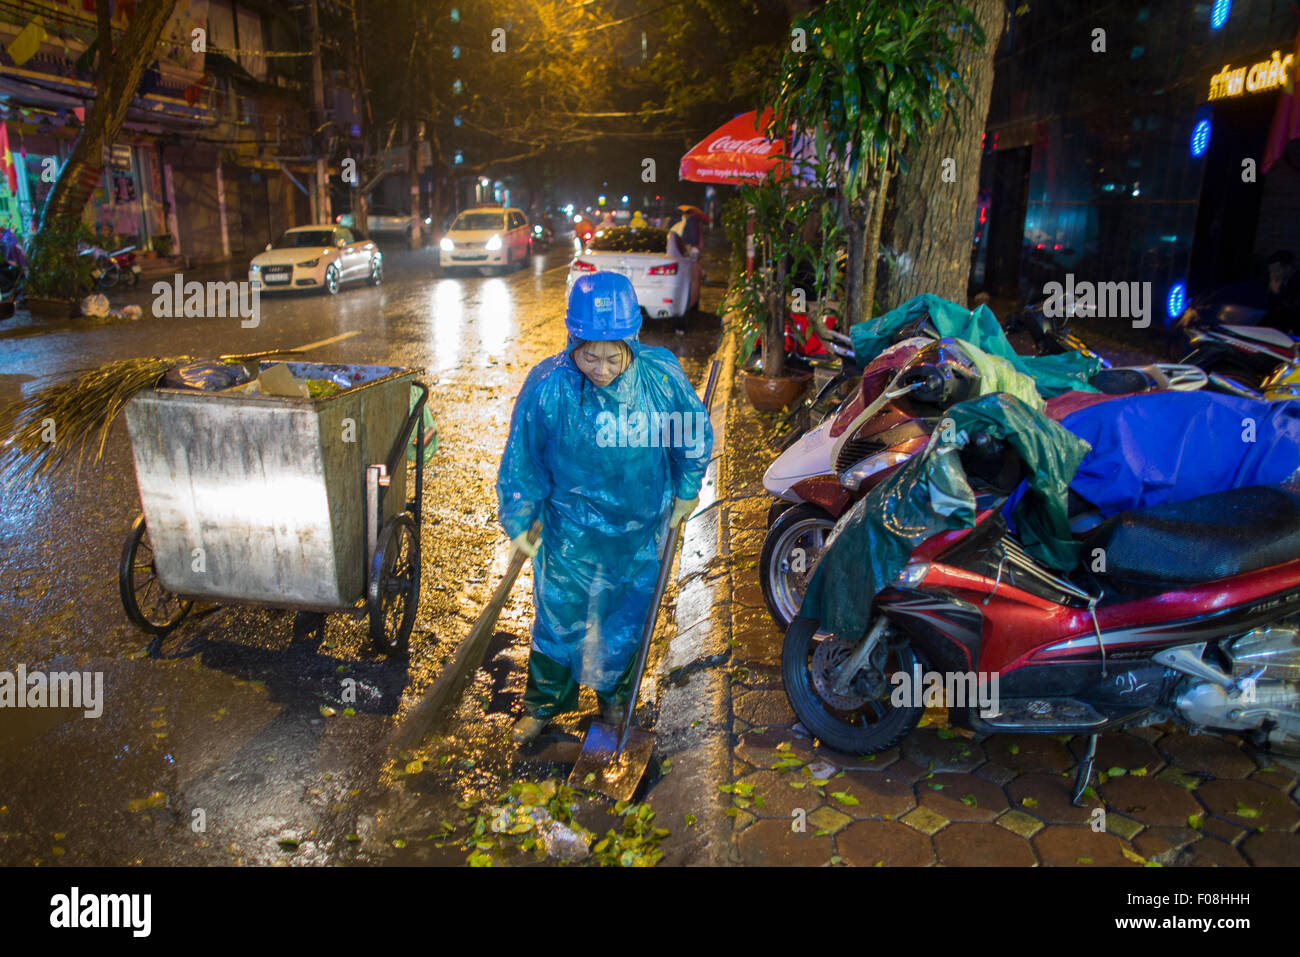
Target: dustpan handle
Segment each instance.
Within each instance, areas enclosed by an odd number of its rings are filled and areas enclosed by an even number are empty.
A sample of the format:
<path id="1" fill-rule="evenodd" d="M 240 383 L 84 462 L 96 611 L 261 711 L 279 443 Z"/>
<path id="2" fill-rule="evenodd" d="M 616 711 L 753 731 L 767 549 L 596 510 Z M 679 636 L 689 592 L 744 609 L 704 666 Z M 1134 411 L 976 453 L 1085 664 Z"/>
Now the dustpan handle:
<path id="1" fill-rule="evenodd" d="M 682 527 L 688 519 L 689 515 L 671 529 L 660 556 L 659 567 L 655 588 L 644 625 L 631 689 L 620 727 L 616 756 L 622 753 L 632 727 L 632 718 L 636 704 L 660 603 L 664 592 Z M 714 360 L 711 366 L 703 401 L 706 415 L 709 414 L 720 366 L 719 360 Z"/>

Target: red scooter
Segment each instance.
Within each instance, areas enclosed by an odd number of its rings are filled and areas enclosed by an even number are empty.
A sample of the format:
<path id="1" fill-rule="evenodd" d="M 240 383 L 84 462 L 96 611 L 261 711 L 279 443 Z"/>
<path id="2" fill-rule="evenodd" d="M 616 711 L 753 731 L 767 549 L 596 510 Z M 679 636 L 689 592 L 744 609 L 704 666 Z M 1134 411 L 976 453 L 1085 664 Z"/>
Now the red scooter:
<path id="1" fill-rule="evenodd" d="M 896 579 L 876 595 L 866 635 L 830 635 L 812 618 L 796 617 L 786 633 L 782 662 L 786 692 L 800 721 L 828 746 L 853 754 L 877 752 L 896 743 L 916 726 L 924 708 L 917 700 L 896 697 L 901 675 L 940 674 L 945 684 L 972 690 L 959 704 L 947 697 L 952 722 L 980 733 L 1008 732 L 1088 735 L 1090 742 L 1074 786 L 1076 804 L 1089 780 L 1097 734 L 1103 730 L 1170 720 L 1195 730 L 1238 734 L 1262 749 L 1293 751 L 1300 743 L 1300 490 L 1265 486 L 1239 488 L 1113 515 L 1084 539 L 1083 555 L 1104 549 L 1104 572 L 1094 573 L 1089 564 L 1065 576 L 1034 561 L 1011 533 L 998 508 L 1019 480 L 1015 451 L 979 434 L 960 455 L 982 455 L 997 476 L 978 499 L 974 527 L 939 533 L 918 545 Z"/>

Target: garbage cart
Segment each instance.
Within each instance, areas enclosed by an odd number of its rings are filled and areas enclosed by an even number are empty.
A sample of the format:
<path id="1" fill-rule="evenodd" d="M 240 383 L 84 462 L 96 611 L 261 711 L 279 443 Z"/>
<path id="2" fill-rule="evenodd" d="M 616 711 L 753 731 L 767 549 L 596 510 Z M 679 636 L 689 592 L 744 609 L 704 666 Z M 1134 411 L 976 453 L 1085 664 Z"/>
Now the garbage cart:
<path id="1" fill-rule="evenodd" d="M 371 641 L 385 654 L 406 652 L 419 598 L 421 506 L 424 454 L 414 456 L 414 494 L 407 499 L 407 447 L 414 432 L 419 450 L 425 447 L 423 411 L 429 394 L 414 370 L 386 366 L 284 362 L 296 382 L 327 383 L 316 397 L 258 394 L 243 386 L 216 391 L 158 388 L 137 394 L 125 408 L 142 508 L 124 544 L 119 569 L 120 594 L 128 618 L 146 633 L 165 636 L 187 616 L 197 600 L 368 616 Z M 261 362 L 261 371 L 282 363 Z"/>

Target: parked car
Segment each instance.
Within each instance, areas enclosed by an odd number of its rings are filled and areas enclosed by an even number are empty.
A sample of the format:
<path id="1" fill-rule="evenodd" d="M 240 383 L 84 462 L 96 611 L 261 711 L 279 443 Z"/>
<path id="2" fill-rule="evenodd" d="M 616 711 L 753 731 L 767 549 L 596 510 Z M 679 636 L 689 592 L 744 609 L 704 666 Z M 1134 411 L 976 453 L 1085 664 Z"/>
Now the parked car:
<path id="1" fill-rule="evenodd" d="M 371 239 L 358 239 L 350 229 L 341 226 L 325 224 L 297 227 L 288 230 L 252 260 L 249 269 L 249 279 L 253 287 L 263 292 L 301 288 L 320 288 L 330 295 L 336 294 L 343 283 L 363 279 L 373 285 L 382 283 L 382 254 Z"/>
<path id="2" fill-rule="evenodd" d="M 698 284 L 693 280 L 700 265 L 682 250 L 678 235 L 662 229 L 615 226 L 597 231 L 570 263 L 566 292 L 581 275 L 599 271 L 617 272 L 630 279 L 646 317 L 663 318 L 680 317 L 698 305 Z"/>
<path id="3" fill-rule="evenodd" d="M 524 265 L 529 261 L 532 249 L 532 233 L 527 218 L 521 210 L 513 208 L 480 207 L 460 212 L 440 242 L 439 264 L 445 270 L 468 267 L 495 267 L 507 272 L 517 264 Z"/>

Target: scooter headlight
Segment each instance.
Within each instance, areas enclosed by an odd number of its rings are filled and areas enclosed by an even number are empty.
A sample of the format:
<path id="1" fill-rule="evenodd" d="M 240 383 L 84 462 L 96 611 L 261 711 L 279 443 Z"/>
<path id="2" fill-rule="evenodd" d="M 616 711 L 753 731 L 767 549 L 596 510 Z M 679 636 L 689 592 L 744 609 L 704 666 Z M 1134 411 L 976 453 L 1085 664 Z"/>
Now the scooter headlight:
<path id="1" fill-rule="evenodd" d="M 897 587 L 916 587 L 924 580 L 931 566 L 926 562 L 909 562 L 900 572 L 892 584 Z"/>
<path id="2" fill-rule="evenodd" d="M 904 462 L 912 457 L 910 453 L 891 451 L 884 451 L 868 457 L 862 460 L 840 475 L 840 482 L 846 488 L 852 491 L 857 491 L 863 482 L 886 469 L 891 468 Z"/>

